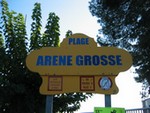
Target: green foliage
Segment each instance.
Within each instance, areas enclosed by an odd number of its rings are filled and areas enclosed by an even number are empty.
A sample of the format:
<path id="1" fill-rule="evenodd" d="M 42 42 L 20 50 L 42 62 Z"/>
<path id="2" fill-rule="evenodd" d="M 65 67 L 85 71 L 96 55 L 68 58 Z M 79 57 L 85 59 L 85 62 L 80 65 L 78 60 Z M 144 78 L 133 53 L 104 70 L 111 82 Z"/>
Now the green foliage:
<path id="1" fill-rule="evenodd" d="M 87 98 L 92 96 L 92 94 L 82 93 L 70 93 L 66 94 L 56 95 L 54 101 L 54 106 L 55 104 L 54 109 L 54 113 L 59 112 L 63 113 L 62 112 L 72 113 L 80 108 L 81 104 L 80 106 L 80 102 L 85 101 Z"/>
<path id="2" fill-rule="evenodd" d="M 0 112 L 3 113 L 3 112 L 10 113 L 20 112 L 23 108 L 24 110 L 24 106 L 27 106 L 27 110 L 28 108 L 27 104 L 25 101 L 27 95 L 26 94 L 26 79 L 25 72 L 26 74 L 25 62 L 25 58 L 27 54 L 26 47 L 26 33 L 25 28 L 24 19 L 22 14 L 17 14 L 13 11 L 9 11 L 7 2 L 4 0 L 2 0 L 1 4 L 2 6 L 2 15 L 1 17 L 3 21 L 1 24 L 3 30 L 3 34 L 5 42 L 4 48 L 3 46 L 1 49 L 1 57 L 0 62 L 2 62 L 1 70 L 0 83 L 1 89 L 0 87 L 1 96 Z M 27 111 L 25 110 L 21 113 L 27 113 Z M 14 107 L 16 106 L 21 106 L 19 107 Z M 21 102 L 24 101 L 24 103 Z"/>
<path id="3" fill-rule="evenodd" d="M 143 100 L 149 97 L 149 85 L 147 81 L 148 80 L 144 80 L 142 86 L 142 91 L 140 93 L 141 97 Z"/>
<path id="4" fill-rule="evenodd" d="M 70 30 L 67 31 L 65 36 L 67 37 L 72 35 L 74 33 Z"/>
<path id="5" fill-rule="evenodd" d="M 60 33 L 59 28 L 59 17 L 54 14 L 56 13 L 49 13 L 49 18 L 48 16 L 47 23 L 45 29 L 46 29 L 43 35 L 42 42 L 43 47 L 48 47 L 46 46 L 54 47 L 58 47 L 59 43 L 59 34 L 60 36 L 59 31 Z"/>
<path id="6" fill-rule="evenodd" d="M 25 113 L 34 113 L 32 112 L 40 113 L 40 110 L 39 103 L 42 104 L 41 97 L 39 93 L 39 89 L 38 89 L 41 83 L 41 78 L 39 77 L 34 77 L 32 73 L 28 71 L 25 65 L 25 59 L 27 55 L 27 40 L 25 27 L 24 18 L 22 14 L 17 14 L 17 13 L 13 11 L 9 11 L 7 2 L 4 0 L 2 0 L 1 4 L 2 8 L 2 13 L 1 18 L 2 20 L 1 25 L 2 31 L 3 29 L 1 36 L 4 36 L 5 44 L 5 45 L 0 48 L 0 93 L 1 91 L 0 98 L 0 112 L 3 113 L 20 113 L 18 112 Z"/>
<path id="7" fill-rule="evenodd" d="M 1 49 L 4 45 L 4 42 L 1 29 L 3 28 L 0 26 L 0 47 Z"/>
<path id="8" fill-rule="evenodd" d="M 115 46 L 126 49 L 127 50 L 132 53 L 133 57 L 133 64 L 136 68 L 136 71 L 139 76 L 138 79 L 136 78 L 139 82 L 144 82 L 145 80 L 146 79 L 150 85 L 150 69 L 149 71 L 150 65 L 150 58 L 149 60 L 150 52 L 150 20 L 150 1 L 148 0 L 97 0 L 91 0 L 89 8 L 91 12 L 92 15 L 97 17 L 99 22 L 102 27 L 99 31 L 100 34 L 104 34 L 104 37 L 98 37 L 98 41 L 101 46 Z"/>
<path id="9" fill-rule="evenodd" d="M 40 44 L 42 43 L 41 36 L 41 26 L 42 28 L 41 21 L 42 18 L 41 13 L 41 7 L 40 3 L 36 3 L 35 2 L 34 7 L 32 14 L 32 19 L 33 21 L 31 25 L 31 29 L 30 44 L 30 50 L 33 50 L 41 48 L 42 45 Z"/>
<path id="10" fill-rule="evenodd" d="M 31 34 L 30 38 L 27 38 L 26 31 L 25 20 L 23 15 L 19 13 L 13 11 L 9 11 L 8 5 L 6 1 L 2 0 L 0 3 L 2 9 L 0 15 L 1 20 L 0 21 L 0 93 L 0 113 L 45 113 L 45 96 L 39 95 L 39 88 L 42 81 L 39 74 L 31 72 L 27 69 L 25 62 L 26 57 L 29 51 L 41 48 L 42 46 L 46 46 L 59 47 L 59 17 L 54 14 L 56 13 L 50 13 L 46 24 L 45 31 L 43 35 L 41 35 L 41 9 L 39 3 L 35 3 L 33 11 L 32 16 L 33 21 L 31 25 Z M 75 94 L 70 94 L 54 95 L 54 112 L 58 111 L 64 112 L 62 111 L 72 112 L 80 108 L 80 102 L 85 100 L 92 95 L 91 94 L 87 95 L 80 93 L 73 93 Z M 31 44 L 28 46 L 28 42 Z"/>

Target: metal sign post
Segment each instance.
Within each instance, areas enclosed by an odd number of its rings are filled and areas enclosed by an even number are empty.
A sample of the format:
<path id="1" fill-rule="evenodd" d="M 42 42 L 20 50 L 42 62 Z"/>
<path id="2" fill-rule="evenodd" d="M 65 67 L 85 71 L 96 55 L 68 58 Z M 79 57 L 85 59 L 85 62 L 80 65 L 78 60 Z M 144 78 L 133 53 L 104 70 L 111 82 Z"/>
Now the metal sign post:
<path id="1" fill-rule="evenodd" d="M 46 113 L 53 113 L 53 96 L 52 95 L 48 95 L 47 97 L 46 95 Z"/>
<path id="2" fill-rule="evenodd" d="M 107 94 L 105 94 L 105 107 L 111 107 L 111 95 Z"/>

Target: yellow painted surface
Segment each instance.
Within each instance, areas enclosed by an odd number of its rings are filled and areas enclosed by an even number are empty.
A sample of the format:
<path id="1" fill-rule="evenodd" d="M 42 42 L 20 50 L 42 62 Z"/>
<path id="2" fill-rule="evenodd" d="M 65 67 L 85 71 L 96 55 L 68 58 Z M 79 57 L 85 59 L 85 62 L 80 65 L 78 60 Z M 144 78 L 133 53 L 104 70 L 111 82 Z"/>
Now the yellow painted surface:
<path id="1" fill-rule="evenodd" d="M 130 54 L 126 51 L 122 49 L 119 49 L 115 47 L 97 47 L 97 45 L 93 38 L 86 36 L 88 35 L 80 34 L 76 34 L 64 39 L 62 43 L 61 42 L 60 47 L 44 47 L 38 50 L 35 50 L 30 53 L 27 58 L 26 61 L 27 66 L 30 70 L 34 72 L 38 72 L 41 75 L 64 75 L 68 76 L 77 75 L 93 75 L 97 76 L 98 75 L 118 75 L 120 71 L 121 72 L 128 70 L 131 67 L 132 63 L 132 58 Z M 109 57 L 110 56 L 120 56 L 121 61 L 121 65 L 117 65 L 117 60 L 115 65 L 111 65 L 107 64 L 108 65 L 102 65 L 102 60 L 105 61 L 102 58 L 94 62 L 92 58 L 98 56 L 100 57 L 103 56 Z M 70 40 L 68 39 L 88 39 L 87 42 L 88 40 L 87 44 L 70 44 Z M 68 58 L 69 60 L 68 60 L 71 65 L 65 65 L 59 64 L 60 58 L 58 57 L 61 57 L 64 56 Z M 41 65 L 37 65 L 37 64 L 39 57 L 40 56 L 41 56 L 46 64 Z M 91 58 L 90 62 L 91 61 L 92 62 L 89 66 L 88 63 L 86 66 L 87 59 L 84 59 L 85 57 L 86 56 L 92 57 Z M 45 56 L 51 57 L 52 60 L 50 62 L 52 63 L 50 64 L 48 66 Z M 97 62 L 101 62 L 100 63 L 99 65 L 94 65 L 93 62 L 97 63 Z M 81 56 L 84 58 L 82 59 L 80 57 L 80 60 L 76 57 Z M 72 57 L 69 59 L 68 56 Z M 82 65 L 77 65 L 79 63 Z M 53 64 L 52 64 L 53 61 L 55 63 Z M 81 64 L 83 61 L 83 65 Z"/>
<path id="2" fill-rule="evenodd" d="M 95 75 L 91 76 L 81 76 L 75 75 L 77 76 L 41 76 L 43 81 L 42 80 L 42 85 L 40 87 L 40 93 L 46 95 L 60 94 L 64 93 L 79 92 L 87 92 L 91 93 L 108 94 L 117 94 L 118 92 L 118 87 L 116 86 L 115 79 L 116 76 L 106 76 L 109 77 L 111 80 L 112 84 L 111 88 L 107 90 L 103 90 L 100 86 L 99 84 L 99 80 L 103 77 L 105 77 L 101 75 L 93 76 Z M 52 84 L 49 82 L 53 82 L 53 80 L 57 83 L 56 84 Z"/>
<path id="3" fill-rule="evenodd" d="M 98 93 L 103 94 L 117 94 L 118 92 L 118 87 L 117 87 L 115 82 L 115 78 L 119 73 L 127 70 L 131 67 L 132 63 L 132 58 L 130 54 L 126 51 L 125 50 L 114 47 L 97 47 L 97 43 L 94 40 L 94 39 L 84 34 L 78 33 L 63 39 L 65 40 L 60 44 L 60 47 L 44 47 L 38 50 L 33 51 L 27 56 L 26 60 L 26 64 L 29 70 L 34 71 L 32 72 L 37 72 L 41 75 L 42 79 L 42 83 L 40 87 L 40 93 L 46 95 L 61 94 L 63 93 L 80 92 Z M 111 80 L 103 80 L 103 82 L 100 86 L 100 81 L 102 81 L 102 77 L 107 77 Z M 106 85 L 106 89 L 104 88 Z"/>

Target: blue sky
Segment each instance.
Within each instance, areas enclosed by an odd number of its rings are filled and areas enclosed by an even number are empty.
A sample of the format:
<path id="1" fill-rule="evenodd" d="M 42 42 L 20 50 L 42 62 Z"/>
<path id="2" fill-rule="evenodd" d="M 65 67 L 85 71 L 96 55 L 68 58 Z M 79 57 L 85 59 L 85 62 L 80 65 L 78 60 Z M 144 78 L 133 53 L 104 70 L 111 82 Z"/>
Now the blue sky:
<path id="1" fill-rule="evenodd" d="M 19 12 L 25 14 L 23 15 L 27 15 L 27 19 L 26 23 L 27 27 L 27 32 L 29 36 L 30 33 L 31 17 L 33 6 L 34 8 L 34 3 L 38 2 L 41 3 L 42 15 L 42 19 L 43 31 L 46 24 L 46 21 L 50 12 L 55 12 L 55 14 L 59 16 L 60 20 L 60 34 L 61 40 L 66 37 L 65 36 L 67 30 L 72 30 L 74 34 L 75 33 L 83 33 L 87 35 L 96 39 L 96 35 L 98 34 L 98 30 L 100 27 L 98 23 L 97 24 L 97 19 L 90 14 L 88 7 L 88 1 L 90 0 L 6 0 L 9 4 L 10 9 L 15 11 L 19 13 Z M 119 89 L 119 93 L 117 95 L 113 95 L 112 98 L 112 107 L 123 107 L 127 109 L 132 108 L 138 108 L 142 106 L 141 101 L 139 93 L 140 93 L 141 88 L 141 84 L 139 84 L 135 82 L 133 77 L 137 75 L 133 74 L 133 69 L 129 69 L 128 71 L 120 73 L 117 77 L 116 80 L 117 85 Z M 93 111 L 94 107 L 104 107 L 104 95 L 102 94 L 94 94 L 94 96 L 86 102 L 82 102 L 81 109 L 77 112 L 80 112 Z"/>
<path id="2" fill-rule="evenodd" d="M 56 15 L 59 16 L 60 20 L 60 27 L 61 41 L 63 37 L 64 39 L 65 37 L 66 31 L 71 30 L 73 31 L 73 33 L 81 32 L 95 38 L 98 32 L 99 27 L 100 28 L 95 17 L 93 17 L 89 11 L 88 4 L 88 0 L 7 0 L 9 4 L 10 9 L 14 10 L 17 12 L 24 13 L 22 14 L 27 15 L 27 19 L 26 24 L 28 29 L 27 30 L 28 34 L 30 34 L 30 26 L 32 21 L 31 20 L 32 8 L 33 10 L 34 4 L 35 2 L 41 3 L 42 15 L 42 19 L 43 31 L 46 24 L 46 21 L 50 12 L 55 12 Z"/>

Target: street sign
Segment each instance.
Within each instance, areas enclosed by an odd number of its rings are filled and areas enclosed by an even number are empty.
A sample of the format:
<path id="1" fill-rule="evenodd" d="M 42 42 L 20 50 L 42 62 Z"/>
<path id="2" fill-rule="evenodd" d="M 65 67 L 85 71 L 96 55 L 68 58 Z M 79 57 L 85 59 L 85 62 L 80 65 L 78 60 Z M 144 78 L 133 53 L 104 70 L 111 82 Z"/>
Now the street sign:
<path id="1" fill-rule="evenodd" d="M 88 37 L 87 35 L 81 34 L 76 34 L 64 39 L 62 43 L 61 42 L 60 47 L 44 47 L 38 50 L 35 50 L 31 52 L 28 56 L 26 60 L 27 67 L 33 72 L 37 72 L 41 75 L 45 75 L 47 74 L 51 76 L 56 75 L 64 75 L 68 76 L 75 75 L 103 75 L 118 75 L 119 72 L 125 71 L 131 67 L 132 63 L 132 58 L 130 54 L 126 51 L 122 49 L 119 49 L 115 47 L 97 47 L 97 45 L 93 38 Z"/>
<path id="2" fill-rule="evenodd" d="M 112 84 L 111 80 L 107 75 L 106 77 L 102 77 L 99 81 L 99 85 L 102 89 L 107 90 L 109 90 L 111 88 Z"/>
<path id="3" fill-rule="evenodd" d="M 125 113 L 125 109 L 123 108 L 118 108 L 104 107 L 95 107 L 94 109 L 94 113 Z"/>
<path id="4" fill-rule="evenodd" d="M 27 56 L 26 60 L 26 64 L 29 69 L 34 72 L 36 72 L 40 74 L 42 78 L 42 84 L 40 88 L 40 93 L 45 95 L 56 94 L 75 92 L 87 92 L 91 93 L 112 94 L 116 94 L 118 93 L 118 89 L 115 82 L 115 78 L 119 73 L 127 70 L 131 67 L 132 63 L 132 58 L 130 54 L 126 51 L 125 50 L 114 47 L 97 47 L 97 43 L 94 40 L 94 39 L 86 35 L 79 33 L 70 36 L 64 39 L 62 43 L 61 42 L 60 47 L 44 47 L 38 50 L 33 51 Z"/>

